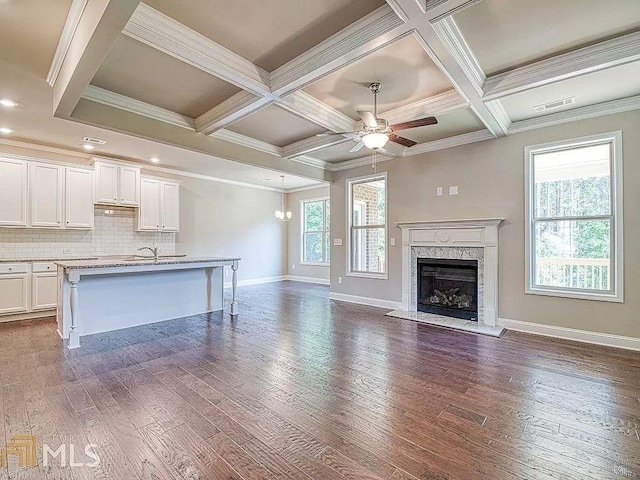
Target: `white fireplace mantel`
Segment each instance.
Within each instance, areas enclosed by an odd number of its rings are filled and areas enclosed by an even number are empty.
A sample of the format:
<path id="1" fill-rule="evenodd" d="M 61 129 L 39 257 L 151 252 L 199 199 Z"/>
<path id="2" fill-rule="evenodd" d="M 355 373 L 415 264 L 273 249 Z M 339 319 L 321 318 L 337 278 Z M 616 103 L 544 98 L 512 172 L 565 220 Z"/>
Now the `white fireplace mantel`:
<path id="1" fill-rule="evenodd" d="M 483 279 L 482 298 L 482 310 L 479 314 L 479 321 L 490 326 L 496 326 L 498 315 L 498 227 L 504 219 L 500 218 L 484 218 L 459 220 L 396 222 L 396 226 L 402 230 L 402 309 L 414 313 L 417 309 L 417 301 L 412 296 L 412 284 L 416 282 L 412 277 L 414 270 L 412 266 L 412 247 L 440 247 L 459 248 L 462 253 L 464 248 L 482 248 L 482 272 L 479 272 Z"/>

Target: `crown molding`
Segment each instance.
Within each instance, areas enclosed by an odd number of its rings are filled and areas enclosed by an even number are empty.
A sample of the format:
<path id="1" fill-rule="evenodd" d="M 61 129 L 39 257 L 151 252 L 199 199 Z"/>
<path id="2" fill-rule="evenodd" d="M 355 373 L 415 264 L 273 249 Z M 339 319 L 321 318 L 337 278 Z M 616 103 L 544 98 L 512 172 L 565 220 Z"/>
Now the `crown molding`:
<path id="1" fill-rule="evenodd" d="M 500 98 L 537 87 L 599 71 L 604 69 L 622 65 L 640 60 L 640 32 L 635 32 L 562 54 L 521 67 L 487 78 L 483 88 L 485 100 L 491 100 Z"/>
<path id="2" fill-rule="evenodd" d="M 71 44 L 74 35 L 77 29 L 88 0 L 73 0 L 72 2 L 60 37 L 57 46 L 46 80 L 49 85 L 53 87 L 57 79 L 63 63 Z"/>
<path id="3" fill-rule="evenodd" d="M 592 118 L 640 109 L 640 95 L 630 97 L 572 109 L 534 118 L 513 122 L 509 130 L 509 134 L 514 134 L 536 129 Z"/>
<path id="4" fill-rule="evenodd" d="M 159 107 L 92 85 L 88 85 L 83 94 L 82 98 L 133 113 L 184 128 L 195 131 L 195 120 L 163 108 Z"/>
<path id="5" fill-rule="evenodd" d="M 276 103 L 280 106 L 288 110 L 329 130 L 334 131 L 348 131 L 355 130 L 356 124 L 354 120 L 341 112 L 333 108 L 309 94 L 301 90 L 293 93 L 283 98 L 276 99 Z"/>
<path id="6" fill-rule="evenodd" d="M 76 157 L 88 160 L 92 155 L 85 152 L 64 149 L 56 147 L 15 140 L 0 138 L 0 145 L 5 145 L 13 147 L 22 148 L 44 152 Z"/>
<path id="7" fill-rule="evenodd" d="M 327 170 L 334 172 L 339 171 L 346 170 L 363 166 L 370 166 L 372 163 L 372 158 L 371 154 L 365 156 L 341 162 L 331 163 L 327 164 Z M 388 161 L 398 157 L 393 157 L 383 154 L 378 154 L 376 160 L 376 164 Z"/>
<path id="8" fill-rule="evenodd" d="M 465 108 L 469 106 L 469 102 L 464 99 L 454 88 L 450 90 L 428 98 L 422 99 L 410 104 L 380 113 L 378 115 L 386 120 L 391 124 L 394 124 L 413 120 L 428 116 L 435 116 L 450 112 L 461 108 Z M 358 128 L 362 127 L 362 122 L 358 122 Z"/>
<path id="9" fill-rule="evenodd" d="M 482 87 L 486 78 L 475 55 L 470 48 L 453 17 L 448 16 L 433 24 L 433 28 L 437 34 L 446 50 L 447 50 L 463 71 L 478 94 L 482 95 L 483 91 Z"/>
<path id="10" fill-rule="evenodd" d="M 291 158 L 310 153 L 320 149 L 346 142 L 352 139 L 341 135 L 329 135 L 324 137 L 313 136 L 285 146 L 283 148 L 283 157 L 287 158 Z"/>
<path id="11" fill-rule="evenodd" d="M 404 156 L 406 157 L 445 149 L 467 144 L 496 138 L 487 130 L 479 130 L 479 131 L 463 134 L 417 145 L 405 149 Z"/>
<path id="12" fill-rule="evenodd" d="M 328 188 L 330 184 L 326 183 L 322 183 L 320 184 L 314 185 L 284 190 L 287 194 L 300 192 L 314 190 L 321 188 Z"/>
<path id="13" fill-rule="evenodd" d="M 293 161 L 304 164 L 320 168 L 327 169 L 329 162 L 306 155 L 301 155 L 301 156 L 290 158 L 291 161 Z"/>
<path id="14" fill-rule="evenodd" d="M 262 152 L 280 157 L 282 156 L 282 148 L 272 144 L 265 142 L 225 129 L 221 129 L 210 135 L 212 137 L 257 150 Z"/>
<path id="15" fill-rule="evenodd" d="M 512 122 L 510 117 L 504 108 L 500 100 L 493 100 L 485 103 L 486 108 L 490 111 L 497 123 L 500 127 L 504 135 L 507 135 Z"/>
<path id="16" fill-rule="evenodd" d="M 250 93 L 245 91 L 240 91 L 204 113 L 195 119 L 196 128 L 198 132 L 208 135 L 233 123 L 273 103 L 272 99 L 268 97 L 257 97 Z"/>
<path id="17" fill-rule="evenodd" d="M 430 22 L 433 23 L 439 22 L 454 15 L 455 14 L 481 1 L 482 0 L 426 0 L 424 10 L 428 17 Z"/>
<path id="18" fill-rule="evenodd" d="M 246 90 L 258 95 L 268 95 L 271 91 L 269 84 L 269 73 L 228 49 L 164 14 L 141 2 L 124 29 L 123 33 L 131 37 L 193 66 Z"/>
<path id="19" fill-rule="evenodd" d="M 282 66 L 273 71 L 270 76 L 273 93 L 282 96 L 286 95 L 302 88 L 316 80 L 400 38 L 410 32 L 410 26 L 406 26 L 403 22 L 389 6 L 385 4 L 369 14 Z"/>

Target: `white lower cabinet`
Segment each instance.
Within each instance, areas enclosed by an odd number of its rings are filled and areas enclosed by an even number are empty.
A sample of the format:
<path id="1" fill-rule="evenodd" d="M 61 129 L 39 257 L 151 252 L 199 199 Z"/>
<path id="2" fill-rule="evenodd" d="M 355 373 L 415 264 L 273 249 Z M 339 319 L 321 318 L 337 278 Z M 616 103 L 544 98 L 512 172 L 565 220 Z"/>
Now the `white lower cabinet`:
<path id="1" fill-rule="evenodd" d="M 57 273 L 37 273 L 33 272 L 31 284 L 32 289 L 31 300 L 32 298 L 31 311 L 47 310 L 56 308 L 57 304 Z"/>
<path id="2" fill-rule="evenodd" d="M 7 314 L 26 313 L 29 309 L 28 293 L 29 289 L 29 280 L 30 274 L 28 273 L 26 264 L 0 264 L 0 315 Z"/>

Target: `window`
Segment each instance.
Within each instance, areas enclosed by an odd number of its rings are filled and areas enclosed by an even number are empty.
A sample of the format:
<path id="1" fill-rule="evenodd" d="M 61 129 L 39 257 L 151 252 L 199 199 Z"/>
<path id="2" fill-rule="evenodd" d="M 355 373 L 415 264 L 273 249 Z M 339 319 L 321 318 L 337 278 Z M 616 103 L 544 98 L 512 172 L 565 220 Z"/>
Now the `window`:
<path id="1" fill-rule="evenodd" d="M 622 247 L 622 133 L 617 132 L 558 143 L 529 147 L 525 151 L 527 186 L 526 226 L 527 248 L 527 293 L 551 295 L 599 300 L 623 301 Z"/>
<path id="2" fill-rule="evenodd" d="M 386 209 L 386 174 L 347 180 L 348 200 L 349 235 L 348 262 L 350 275 L 386 278 L 387 273 L 386 264 L 387 260 L 386 233 L 387 214 Z"/>
<path id="3" fill-rule="evenodd" d="M 302 206 L 302 263 L 309 264 L 319 264 L 328 265 L 330 260 L 330 203 L 328 199 L 316 199 L 314 200 L 305 200 L 301 202 Z"/>

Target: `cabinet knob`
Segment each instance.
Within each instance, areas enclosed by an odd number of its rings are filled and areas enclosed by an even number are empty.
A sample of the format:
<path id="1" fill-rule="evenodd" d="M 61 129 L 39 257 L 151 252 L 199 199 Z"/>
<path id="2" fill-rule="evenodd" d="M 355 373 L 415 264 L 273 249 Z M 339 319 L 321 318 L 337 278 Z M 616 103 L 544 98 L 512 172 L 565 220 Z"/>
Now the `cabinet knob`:
<path id="1" fill-rule="evenodd" d="M 10 267 L 7 269 L 10 271 L 12 271 L 12 268 Z"/>

